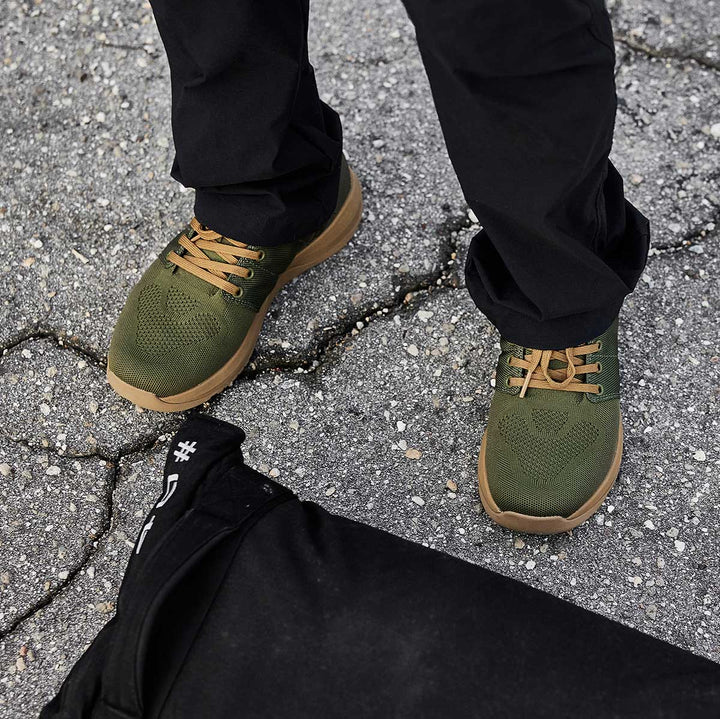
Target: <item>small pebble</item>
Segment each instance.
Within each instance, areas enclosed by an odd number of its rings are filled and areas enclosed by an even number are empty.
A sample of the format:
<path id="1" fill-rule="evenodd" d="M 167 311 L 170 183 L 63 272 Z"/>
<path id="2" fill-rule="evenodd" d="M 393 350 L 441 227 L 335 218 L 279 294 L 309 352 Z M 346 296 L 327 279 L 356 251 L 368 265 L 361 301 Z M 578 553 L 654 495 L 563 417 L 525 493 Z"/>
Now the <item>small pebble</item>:
<path id="1" fill-rule="evenodd" d="M 85 265 L 89 262 L 88 258 L 83 255 L 82 252 L 78 252 L 74 247 L 71 247 L 70 250 L 73 254 L 74 255 Z"/>
<path id="2" fill-rule="evenodd" d="M 421 506 L 421 507 L 425 505 L 425 500 L 418 496 L 413 496 L 412 498 L 412 502 L 413 502 L 419 506 Z"/>

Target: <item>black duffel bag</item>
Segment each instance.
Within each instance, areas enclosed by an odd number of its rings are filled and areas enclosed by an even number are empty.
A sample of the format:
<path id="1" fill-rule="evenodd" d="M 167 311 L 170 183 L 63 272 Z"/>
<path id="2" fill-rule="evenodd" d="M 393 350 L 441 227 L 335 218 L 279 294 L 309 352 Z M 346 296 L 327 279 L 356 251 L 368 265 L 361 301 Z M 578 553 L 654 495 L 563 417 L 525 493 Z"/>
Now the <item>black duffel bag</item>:
<path id="1" fill-rule="evenodd" d="M 42 711 L 41 719 L 199 719 L 262 718 L 381 719 L 633 717 L 643 718 L 720 717 L 720 666 L 503 576 L 324 511 L 244 465 L 240 448 L 244 435 L 237 427 L 199 415 L 182 426 L 168 454 L 163 492 L 143 526 L 121 587 L 116 614 L 71 671 L 56 698 Z"/>

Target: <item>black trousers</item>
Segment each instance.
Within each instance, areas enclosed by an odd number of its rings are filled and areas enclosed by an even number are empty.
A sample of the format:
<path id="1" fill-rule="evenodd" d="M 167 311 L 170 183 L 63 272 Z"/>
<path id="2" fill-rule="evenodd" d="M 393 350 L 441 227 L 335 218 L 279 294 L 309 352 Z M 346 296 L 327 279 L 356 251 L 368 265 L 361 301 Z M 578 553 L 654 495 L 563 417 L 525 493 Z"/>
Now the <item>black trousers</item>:
<path id="1" fill-rule="evenodd" d="M 616 105 L 612 32 L 603 0 L 405 0 L 428 74 L 448 150 L 468 203 L 485 228 L 473 239 L 466 267 L 467 283 L 475 303 L 510 341 L 536 348 L 559 348 L 582 343 L 608 328 L 644 267 L 649 241 L 648 221 L 624 199 L 622 179 L 609 161 Z M 173 177 L 196 190 L 196 214 L 202 222 L 225 235 L 256 244 L 275 245 L 317 229 L 331 213 L 336 197 L 342 140 L 339 116 L 320 100 L 307 50 L 308 0 L 151 0 L 171 68 L 173 127 L 176 149 Z"/>

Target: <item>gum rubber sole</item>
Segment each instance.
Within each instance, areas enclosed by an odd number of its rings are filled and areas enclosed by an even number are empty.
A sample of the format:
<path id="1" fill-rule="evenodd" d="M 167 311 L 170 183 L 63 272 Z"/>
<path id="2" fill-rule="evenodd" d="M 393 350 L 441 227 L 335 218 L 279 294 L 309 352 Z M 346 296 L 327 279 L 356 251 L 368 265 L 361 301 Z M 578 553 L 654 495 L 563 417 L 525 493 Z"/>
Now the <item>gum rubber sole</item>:
<path id="1" fill-rule="evenodd" d="M 212 375 L 194 387 L 175 395 L 164 397 L 136 388 L 125 382 L 108 369 L 107 374 L 108 382 L 117 393 L 140 407 L 161 412 L 174 412 L 181 411 L 200 405 L 232 383 L 249 362 L 271 302 L 283 286 L 305 271 L 327 259 L 344 247 L 352 237 L 360 222 L 362 211 L 362 191 L 356 175 L 351 171 L 351 182 L 348 196 L 334 219 L 323 232 L 297 255 L 284 273 L 279 276 L 276 284 L 264 302 L 250 326 L 244 340 L 232 357 Z"/>
<path id="2" fill-rule="evenodd" d="M 623 427 L 620 421 L 617 446 L 612 464 L 605 478 L 595 492 L 578 510 L 568 517 L 556 516 L 541 517 L 500 510 L 491 495 L 485 468 L 486 442 L 487 430 L 483 437 L 478 464 L 478 474 L 480 498 L 484 508 L 493 521 L 502 526 L 515 531 L 543 535 L 556 534 L 571 530 L 584 522 L 598 510 L 617 478 L 621 462 L 623 446 Z"/>

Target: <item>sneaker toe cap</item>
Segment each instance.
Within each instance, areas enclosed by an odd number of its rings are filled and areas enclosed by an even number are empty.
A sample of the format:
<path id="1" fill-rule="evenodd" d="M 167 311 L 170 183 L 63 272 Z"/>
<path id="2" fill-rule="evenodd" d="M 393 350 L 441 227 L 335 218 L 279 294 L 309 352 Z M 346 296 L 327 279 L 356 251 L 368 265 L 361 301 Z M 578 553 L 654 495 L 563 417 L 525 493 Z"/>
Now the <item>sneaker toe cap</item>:
<path id="1" fill-rule="evenodd" d="M 113 335 L 108 356 L 108 369 L 121 380 L 135 388 L 162 397 L 178 394 L 195 386 L 210 376 L 225 363 L 232 353 L 232 347 L 222 322 L 216 315 L 201 309 L 183 314 L 169 311 L 165 299 L 153 297 L 154 287 L 150 285 L 137 297 L 131 297 L 120 316 Z"/>
<path id="2" fill-rule="evenodd" d="M 596 492 L 607 476 L 613 462 L 617 440 L 617 424 L 613 427 L 587 421 L 570 422 L 560 433 L 540 432 L 527 417 L 510 415 L 488 430 L 485 459 L 485 470 L 489 492 L 500 511 L 538 517 L 569 517 L 579 510 Z"/>

